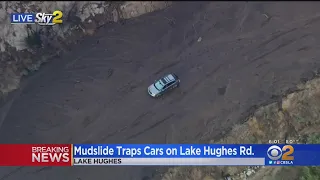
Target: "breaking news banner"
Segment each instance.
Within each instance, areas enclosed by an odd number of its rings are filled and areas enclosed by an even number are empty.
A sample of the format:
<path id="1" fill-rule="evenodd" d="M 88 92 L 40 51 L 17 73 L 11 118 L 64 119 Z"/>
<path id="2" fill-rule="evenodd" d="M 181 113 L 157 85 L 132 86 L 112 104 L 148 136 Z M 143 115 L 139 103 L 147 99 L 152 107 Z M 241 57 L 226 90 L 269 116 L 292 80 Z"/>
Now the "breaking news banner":
<path id="1" fill-rule="evenodd" d="M 102 145 L 82 145 L 78 144 L 73 146 L 73 165 L 119 165 L 142 166 L 227 166 L 254 166 L 265 165 L 269 166 L 320 165 L 320 145 L 261 145 L 263 144 L 257 145 L 249 144 L 245 145 L 217 144 L 167 144 L 157 145 L 153 144 L 143 145 Z"/>
<path id="2" fill-rule="evenodd" d="M 0 166 L 72 166 L 72 144 L 0 144 Z"/>
<path id="3" fill-rule="evenodd" d="M 261 165 L 268 166 L 320 166 L 320 144 L 308 145 L 297 144 L 293 145 L 277 144 L 278 145 L 252 144 L 237 145 L 231 144 L 138 144 L 73 144 L 1 144 L 0 147 L 0 166 L 91 166 L 95 165 L 116 166 L 228 166 L 257 166 Z"/>

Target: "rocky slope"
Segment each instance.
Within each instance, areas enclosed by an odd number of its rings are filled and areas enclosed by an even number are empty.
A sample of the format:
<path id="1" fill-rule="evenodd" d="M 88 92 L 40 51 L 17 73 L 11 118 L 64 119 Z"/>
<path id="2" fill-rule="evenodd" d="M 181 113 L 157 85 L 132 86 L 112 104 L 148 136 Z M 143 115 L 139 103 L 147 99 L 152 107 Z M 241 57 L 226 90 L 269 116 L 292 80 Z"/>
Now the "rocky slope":
<path id="1" fill-rule="evenodd" d="M 37 70 L 42 63 L 48 61 L 51 57 L 59 55 L 63 50 L 67 49 L 68 45 L 75 43 L 85 35 L 92 35 L 98 27 L 110 22 L 116 22 L 122 19 L 126 19 L 138 16 L 142 14 L 165 8 L 172 4 L 168 1 L 158 2 L 147 1 L 143 2 L 134 2 L 130 1 L 124 2 L 96 1 L 63 1 L 57 2 L 35 1 L 3 1 L 0 5 L 0 58 L 0 97 L 5 94 L 19 87 L 20 80 L 22 76 L 26 75 L 31 71 Z M 55 10 L 61 10 L 63 13 L 63 24 L 50 27 L 35 25 L 14 25 L 10 24 L 10 13 L 19 12 L 19 13 L 30 12 L 42 12 L 49 13 Z"/>

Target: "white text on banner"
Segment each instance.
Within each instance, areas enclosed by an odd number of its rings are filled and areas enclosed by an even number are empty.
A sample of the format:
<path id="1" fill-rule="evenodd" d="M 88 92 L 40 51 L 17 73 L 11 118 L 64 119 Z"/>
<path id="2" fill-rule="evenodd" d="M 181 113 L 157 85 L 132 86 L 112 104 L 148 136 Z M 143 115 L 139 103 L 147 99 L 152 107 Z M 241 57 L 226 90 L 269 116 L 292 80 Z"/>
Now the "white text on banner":
<path id="1" fill-rule="evenodd" d="M 112 158 L 74 158 L 73 165 L 107 165 L 112 166 L 119 165 L 136 166 L 134 165 L 141 166 L 208 166 L 212 165 L 219 166 L 219 165 L 223 166 L 227 165 L 232 166 L 256 166 L 265 165 L 265 158 Z"/>

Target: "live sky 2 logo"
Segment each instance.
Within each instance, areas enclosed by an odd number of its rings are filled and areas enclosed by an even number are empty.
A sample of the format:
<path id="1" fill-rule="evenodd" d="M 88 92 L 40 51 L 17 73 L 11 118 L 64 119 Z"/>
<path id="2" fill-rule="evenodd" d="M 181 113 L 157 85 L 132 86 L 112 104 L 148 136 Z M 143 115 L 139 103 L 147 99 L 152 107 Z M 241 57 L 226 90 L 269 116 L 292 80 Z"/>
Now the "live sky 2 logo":
<path id="1" fill-rule="evenodd" d="M 63 14 L 62 11 L 56 10 L 58 11 L 54 11 L 52 14 L 48 13 L 12 13 L 11 16 L 11 24 L 34 24 L 36 23 L 40 25 L 44 25 L 51 26 L 57 24 L 61 24 L 63 23 L 62 16 L 63 18 Z"/>

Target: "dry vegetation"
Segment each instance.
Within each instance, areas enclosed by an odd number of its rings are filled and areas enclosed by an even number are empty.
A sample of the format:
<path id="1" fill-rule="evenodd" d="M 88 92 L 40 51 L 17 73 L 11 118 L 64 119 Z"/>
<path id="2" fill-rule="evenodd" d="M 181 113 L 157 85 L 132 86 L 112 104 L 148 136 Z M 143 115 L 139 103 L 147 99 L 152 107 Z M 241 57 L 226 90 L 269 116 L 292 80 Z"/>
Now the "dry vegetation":
<path id="1" fill-rule="evenodd" d="M 122 19 L 128 19 L 165 8 L 171 6 L 171 1 L 158 2 L 154 1 L 141 2 L 135 1 L 96 1 L 92 2 L 88 1 L 74 2 L 69 1 L 63 2 L 47 2 L 27 1 L 22 3 L 19 1 L 14 1 L 10 2 L 4 2 L 0 7 L 0 11 L 9 14 L 5 11 L 15 11 L 18 9 L 27 9 L 27 11 L 36 11 L 39 9 L 50 12 L 51 7 L 57 7 L 64 12 L 64 18 L 66 21 L 58 28 L 41 27 L 36 25 L 20 26 L 7 26 L 9 16 L 1 17 L 4 20 L 2 25 L 0 21 L 1 31 L 8 33 L 0 38 L 1 49 L 5 47 L 5 51 L 0 52 L 0 101 L 9 93 L 13 91 L 19 87 L 22 77 L 32 74 L 40 69 L 41 65 L 58 57 L 62 53 L 69 50 L 72 45 L 80 42 L 84 36 L 90 36 L 94 34 L 96 30 L 104 25 L 114 21 L 115 22 Z M 17 46 L 6 43 L 13 40 Z M 13 37 L 25 37 L 17 40 Z M 22 44 L 24 48 L 21 48 Z M 19 50 L 20 48 L 25 50 Z"/>
<path id="2" fill-rule="evenodd" d="M 268 143 L 269 140 L 278 139 L 284 142 L 286 139 L 291 140 L 298 140 L 297 143 L 320 143 L 320 78 L 318 78 L 298 86 L 298 91 L 288 95 L 279 102 L 268 105 L 260 108 L 255 112 L 253 116 L 249 117 L 246 123 L 235 126 L 231 132 L 224 138 L 216 142 L 213 141 L 209 143 Z M 314 167 L 294 167 L 288 168 L 276 167 L 267 167 L 256 169 L 254 171 L 250 177 L 246 177 L 246 170 L 249 167 L 176 167 L 171 169 L 164 175 L 163 180 L 215 180 L 222 179 L 223 176 L 227 174 L 235 180 L 245 179 L 258 180 L 320 180 L 320 168 Z"/>

